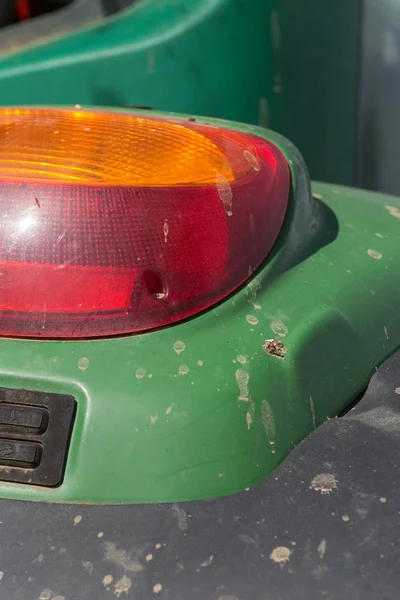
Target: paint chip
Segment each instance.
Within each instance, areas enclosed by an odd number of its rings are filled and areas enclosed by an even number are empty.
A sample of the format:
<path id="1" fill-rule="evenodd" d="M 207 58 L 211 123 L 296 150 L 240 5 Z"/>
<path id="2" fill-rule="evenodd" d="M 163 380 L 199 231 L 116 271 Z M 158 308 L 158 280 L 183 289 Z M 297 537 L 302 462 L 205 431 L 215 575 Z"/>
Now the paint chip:
<path id="1" fill-rule="evenodd" d="M 380 499 L 379 499 L 381 503 L 386 503 L 387 501 L 388 500 L 384 497 L 380 497 Z"/>
<path id="2" fill-rule="evenodd" d="M 203 361 L 199 360 L 198 362 L 198 366 L 200 366 L 200 367 L 204 365 Z"/>
<path id="3" fill-rule="evenodd" d="M 180 365 L 178 371 L 179 376 L 184 376 L 188 374 L 190 369 L 189 368 L 186 364 L 182 364 L 184 365 Z"/>
<path id="4" fill-rule="evenodd" d="M 174 405 L 172 403 L 166 410 L 166 415 L 168 415 L 172 412 L 173 408 Z"/>
<path id="5" fill-rule="evenodd" d="M 145 558 L 146 562 L 150 562 L 153 558 L 153 556 L 150 552 L 149 554 L 147 554 Z"/>
<path id="6" fill-rule="evenodd" d="M 77 515 L 76 517 L 75 515 L 74 522 L 74 526 L 78 525 L 82 521 L 82 517 L 81 515 Z"/>
<path id="7" fill-rule="evenodd" d="M 153 586 L 153 591 L 155 594 L 159 594 L 162 590 L 163 588 L 162 584 L 158 583 Z"/>
<path id="8" fill-rule="evenodd" d="M 238 362 L 243 365 L 247 363 L 247 359 L 246 356 L 242 355 L 238 355 L 236 359 L 237 361 Z"/>
<path id="9" fill-rule="evenodd" d="M 286 346 L 281 342 L 273 339 L 268 339 L 270 340 L 266 340 L 262 346 L 263 350 L 269 355 L 280 359 L 284 359 L 286 354 L 288 350 Z"/>
<path id="10" fill-rule="evenodd" d="M 99 532 L 97 535 L 98 538 L 101 538 L 105 535 L 104 534 L 103 532 Z"/>

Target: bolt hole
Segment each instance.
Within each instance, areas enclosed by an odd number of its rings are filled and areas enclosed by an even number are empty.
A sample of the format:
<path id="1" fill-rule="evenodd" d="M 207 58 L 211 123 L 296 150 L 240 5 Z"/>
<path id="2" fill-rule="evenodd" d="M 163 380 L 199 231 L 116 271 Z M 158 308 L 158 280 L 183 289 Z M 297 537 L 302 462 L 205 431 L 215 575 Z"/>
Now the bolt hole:
<path id="1" fill-rule="evenodd" d="M 143 285 L 147 292 L 150 296 L 156 299 L 161 300 L 165 298 L 167 294 L 167 289 L 165 281 L 161 274 L 156 271 L 150 270 L 145 270 L 142 275 L 142 279 Z"/>

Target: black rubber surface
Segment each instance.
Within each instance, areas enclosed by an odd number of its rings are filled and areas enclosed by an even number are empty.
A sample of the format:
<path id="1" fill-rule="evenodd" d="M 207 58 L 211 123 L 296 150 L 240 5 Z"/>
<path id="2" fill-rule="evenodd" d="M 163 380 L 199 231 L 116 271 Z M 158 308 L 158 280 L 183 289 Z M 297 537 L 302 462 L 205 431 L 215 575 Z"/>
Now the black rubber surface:
<path id="1" fill-rule="evenodd" d="M 96 600 L 116 598 L 142 600 L 161 598 L 171 600 L 397 600 L 400 596 L 400 513 L 399 469 L 400 453 L 400 378 L 400 352 L 379 369 L 360 403 L 343 418 L 328 421 L 296 449 L 280 468 L 265 481 L 251 490 L 220 500 L 156 506 L 67 506 L 0 501 L 0 598 L 23 600 Z"/>

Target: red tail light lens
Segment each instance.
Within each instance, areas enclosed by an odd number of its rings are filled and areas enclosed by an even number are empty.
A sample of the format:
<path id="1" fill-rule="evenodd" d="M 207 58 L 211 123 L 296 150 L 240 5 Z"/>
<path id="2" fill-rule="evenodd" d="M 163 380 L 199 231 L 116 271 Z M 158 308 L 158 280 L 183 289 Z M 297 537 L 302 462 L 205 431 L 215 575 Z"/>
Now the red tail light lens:
<path id="1" fill-rule="evenodd" d="M 136 332 L 157 327 L 186 318 L 216 303 L 243 283 L 265 258 L 277 237 L 283 222 L 289 194 L 289 173 L 285 158 L 271 143 L 259 137 L 218 127 L 174 119 L 148 118 L 127 113 L 52 109 L 2 109 L 0 115 L 0 335 L 79 338 Z"/>

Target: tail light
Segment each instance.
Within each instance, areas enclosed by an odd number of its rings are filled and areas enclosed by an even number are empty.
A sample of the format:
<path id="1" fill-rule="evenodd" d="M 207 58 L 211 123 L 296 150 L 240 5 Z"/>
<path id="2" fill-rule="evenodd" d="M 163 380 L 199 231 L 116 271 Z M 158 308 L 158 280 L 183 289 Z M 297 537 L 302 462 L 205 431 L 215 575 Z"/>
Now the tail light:
<path id="1" fill-rule="evenodd" d="M 148 117 L 123 112 L 52 109 L 0 109 L 0 335 L 77 338 L 138 332 L 181 320 L 213 305 L 241 285 L 266 257 L 282 226 L 288 200 L 289 176 L 286 160 L 277 148 L 263 138 L 215 126 L 170 118 Z"/>

